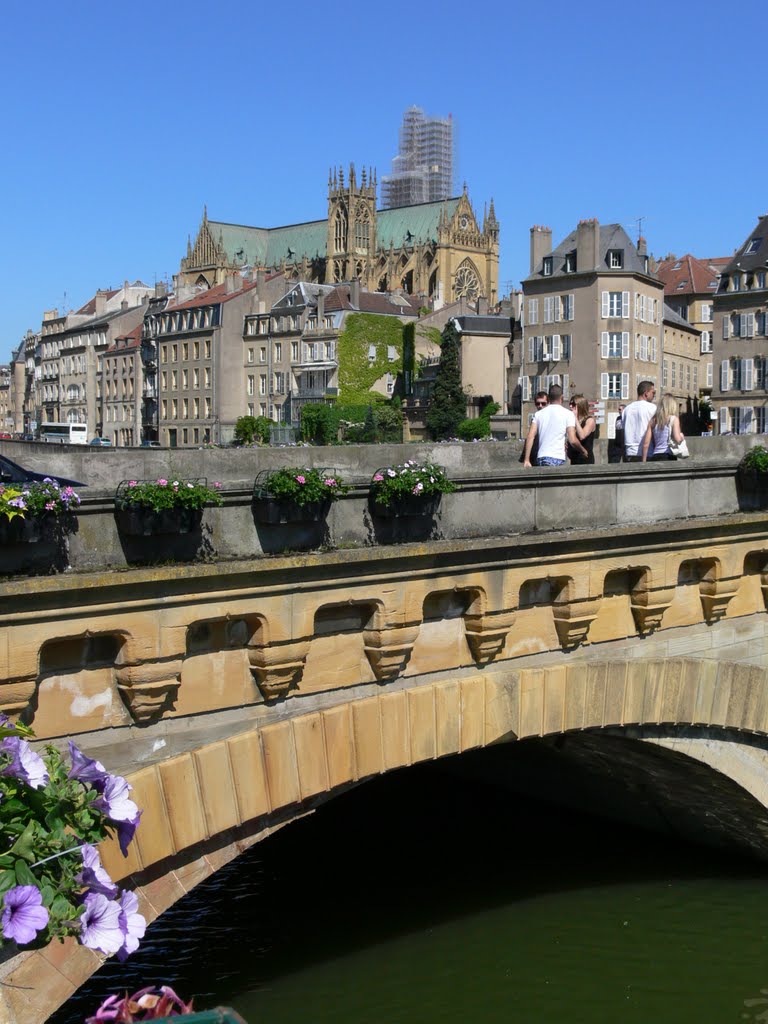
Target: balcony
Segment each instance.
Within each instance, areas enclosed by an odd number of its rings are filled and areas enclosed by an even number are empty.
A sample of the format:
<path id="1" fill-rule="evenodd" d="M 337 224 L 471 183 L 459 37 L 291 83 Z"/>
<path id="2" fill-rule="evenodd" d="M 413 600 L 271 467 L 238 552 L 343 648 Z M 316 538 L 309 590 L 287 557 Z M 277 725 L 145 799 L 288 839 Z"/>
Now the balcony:
<path id="1" fill-rule="evenodd" d="M 334 398 L 338 397 L 339 389 L 336 387 L 324 387 L 300 387 L 294 393 L 295 397 L 300 400 L 313 399 L 319 399 Z"/>

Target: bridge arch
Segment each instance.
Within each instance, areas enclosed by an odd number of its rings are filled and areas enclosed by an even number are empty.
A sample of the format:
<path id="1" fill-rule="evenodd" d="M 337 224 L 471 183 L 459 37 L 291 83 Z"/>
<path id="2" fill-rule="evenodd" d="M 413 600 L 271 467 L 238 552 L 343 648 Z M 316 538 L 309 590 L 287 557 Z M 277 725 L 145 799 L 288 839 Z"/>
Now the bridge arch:
<path id="1" fill-rule="evenodd" d="M 627 730 L 632 737 L 682 751 L 729 778 L 763 806 L 768 805 L 768 757 L 761 745 L 768 732 L 768 683 L 761 667 L 699 659 L 674 659 L 664 661 L 584 662 L 515 670 L 502 667 L 409 687 L 402 681 L 378 688 L 378 692 L 258 726 L 138 770 L 129 778 L 144 816 L 128 858 L 123 860 L 115 843 L 103 844 L 102 857 L 112 876 L 137 889 L 142 911 L 150 922 L 201 881 L 266 835 L 353 785 L 386 772 L 422 762 L 517 740 Z M 72 943 L 19 955 L 0 971 L 7 1019 L 31 1024 L 43 1020 L 97 969 L 101 960 L 90 951 Z M 702 727 L 729 742 L 696 744 L 680 733 L 683 727 Z M 759 752 L 748 759 L 739 753 L 740 743 Z M 32 1000 L 24 984 L 34 980 Z"/>

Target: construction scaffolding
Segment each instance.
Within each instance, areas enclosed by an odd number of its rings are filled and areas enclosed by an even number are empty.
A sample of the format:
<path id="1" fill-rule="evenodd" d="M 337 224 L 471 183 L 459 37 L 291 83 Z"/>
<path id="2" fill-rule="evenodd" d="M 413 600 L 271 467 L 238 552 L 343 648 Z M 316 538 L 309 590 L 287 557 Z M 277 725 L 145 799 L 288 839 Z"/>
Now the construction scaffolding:
<path id="1" fill-rule="evenodd" d="M 399 152 L 392 162 L 392 173 L 382 177 L 382 207 L 386 209 L 446 199 L 453 195 L 453 122 L 450 114 L 447 119 L 427 116 L 422 109 L 414 106 L 405 112 L 399 134 Z"/>

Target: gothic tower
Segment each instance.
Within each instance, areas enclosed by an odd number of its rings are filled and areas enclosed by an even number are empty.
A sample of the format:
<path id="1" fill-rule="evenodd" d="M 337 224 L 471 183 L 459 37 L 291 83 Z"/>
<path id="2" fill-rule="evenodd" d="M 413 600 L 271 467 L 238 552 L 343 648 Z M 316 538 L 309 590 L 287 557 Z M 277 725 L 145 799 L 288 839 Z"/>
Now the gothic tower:
<path id="1" fill-rule="evenodd" d="M 377 180 L 374 172 L 363 169 L 359 183 L 352 163 L 346 185 L 343 168 L 329 173 L 328 190 L 328 217 L 325 284 L 358 279 L 365 288 L 370 287 L 374 274 L 374 265 L 376 249 L 376 202 Z"/>

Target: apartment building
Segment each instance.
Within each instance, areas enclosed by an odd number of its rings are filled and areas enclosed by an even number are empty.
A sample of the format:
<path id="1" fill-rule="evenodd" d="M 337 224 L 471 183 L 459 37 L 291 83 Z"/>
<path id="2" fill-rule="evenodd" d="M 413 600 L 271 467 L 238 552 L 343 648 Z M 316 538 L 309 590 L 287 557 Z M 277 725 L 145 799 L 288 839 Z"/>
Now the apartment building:
<path id="1" fill-rule="evenodd" d="M 143 369 L 140 351 L 143 323 L 139 323 L 133 330 L 116 338 L 103 354 L 101 361 L 101 372 L 97 378 L 97 401 L 101 426 L 101 435 L 112 440 L 113 444 L 120 447 L 138 445 L 142 439 L 141 404 L 139 400 L 143 389 Z"/>
<path id="2" fill-rule="evenodd" d="M 15 426 L 12 401 L 11 384 L 12 373 L 10 364 L 0 364 L 0 432 L 13 432 Z"/>
<path id="3" fill-rule="evenodd" d="M 708 363 L 703 362 L 701 331 L 665 303 L 663 321 L 661 392 L 671 394 L 677 399 L 680 410 L 683 432 L 698 433 L 698 403 L 701 392 L 702 373 L 707 365 L 711 366 L 711 354 Z"/>
<path id="4" fill-rule="evenodd" d="M 530 274 L 523 282 L 523 335 L 518 364 L 511 375 L 510 413 L 520 417 L 524 428 L 533 412 L 533 395 L 557 382 L 567 395 L 584 392 L 588 399 L 604 400 L 609 431 L 620 405 L 636 397 L 636 386 L 644 378 L 659 383 L 663 319 L 663 286 L 651 270 L 645 239 L 640 238 L 636 247 L 620 224 L 600 225 L 596 219 L 585 220 L 553 249 L 551 228 L 535 226 L 530 229 Z"/>
<path id="5" fill-rule="evenodd" d="M 700 332 L 700 351 L 699 390 L 701 398 L 709 398 L 714 384 L 713 352 L 714 328 L 714 299 L 717 291 L 723 258 L 710 260 L 698 259 L 689 253 L 679 258 L 671 254 L 661 260 L 656 269 L 656 275 L 664 286 L 665 300 L 671 311 Z"/>
<path id="6" fill-rule="evenodd" d="M 768 433 L 768 376 L 767 371 L 768 357 L 768 215 L 761 215 L 755 227 L 724 268 L 714 299 L 715 329 L 713 359 L 716 370 L 712 396 L 718 415 L 719 433 Z"/>

